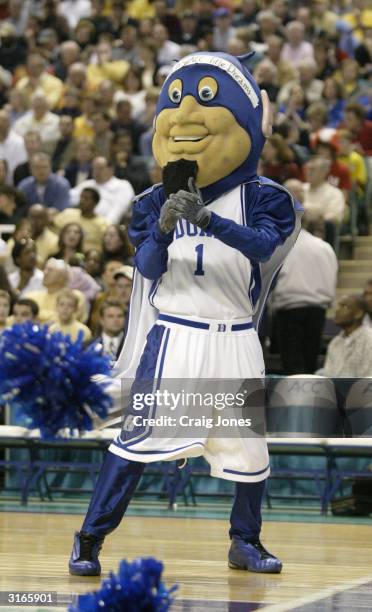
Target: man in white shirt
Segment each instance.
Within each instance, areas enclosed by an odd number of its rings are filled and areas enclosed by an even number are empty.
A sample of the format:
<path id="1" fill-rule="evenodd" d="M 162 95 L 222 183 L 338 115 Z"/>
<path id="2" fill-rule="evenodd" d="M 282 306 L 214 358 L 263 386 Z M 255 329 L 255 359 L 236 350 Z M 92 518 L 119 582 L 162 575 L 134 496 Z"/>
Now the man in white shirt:
<path id="1" fill-rule="evenodd" d="M 362 323 L 366 310 L 365 302 L 363 296 L 355 295 L 343 296 L 338 302 L 335 315 L 335 323 L 343 330 L 329 343 L 324 366 L 317 374 L 330 377 L 343 377 L 347 378 L 368 377 L 372 376 L 372 330 L 368 327 L 363 325 Z"/>
<path id="2" fill-rule="evenodd" d="M 14 169 L 20 164 L 26 162 L 27 158 L 27 154 L 23 138 L 14 131 L 10 129 L 10 118 L 8 113 L 4 110 L 0 110 L 0 159 L 4 159 L 7 161 L 8 169 L 8 181 L 12 184 Z"/>
<path id="3" fill-rule="evenodd" d="M 54 149 L 56 143 L 60 136 L 59 127 L 59 116 L 49 111 L 49 107 L 47 97 L 41 90 L 35 92 L 32 98 L 32 109 L 17 120 L 14 125 L 14 129 L 17 134 L 24 136 L 29 131 L 37 131 L 41 138 L 44 152 L 51 153 Z"/>
<path id="4" fill-rule="evenodd" d="M 17 268 L 9 274 L 8 279 L 13 289 L 22 297 L 26 296 L 31 291 L 40 291 L 43 287 L 44 272 L 36 267 L 37 257 L 36 245 L 32 239 L 25 238 L 16 242 L 12 250 L 12 258 L 14 263 Z"/>
<path id="5" fill-rule="evenodd" d="M 331 164 L 329 160 L 319 156 L 315 156 L 308 161 L 305 167 L 306 178 L 308 182 L 304 184 L 304 206 L 308 223 L 318 225 L 320 229 L 320 235 L 324 237 L 324 224 L 327 223 L 338 225 L 342 222 L 345 211 L 345 199 L 342 191 L 328 182 L 328 178 Z"/>
<path id="6" fill-rule="evenodd" d="M 152 38 L 156 48 L 157 52 L 157 65 L 165 65 L 172 64 L 174 60 L 178 60 L 180 57 L 180 45 L 168 39 L 168 33 L 167 29 L 164 25 L 160 24 L 156 24 L 152 30 Z"/>
<path id="7" fill-rule="evenodd" d="M 321 239 L 310 234 L 306 229 L 302 229 L 292 250 L 287 257 L 279 274 L 276 286 L 272 294 L 272 306 L 275 312 L 275 323 L 280 353 L 284 372 L 288 375 L 305 373 L 312 374 L 316 369 L 326 311 L 335 298 L 337 280 L 338 264 L 336 256 L 331 246 Z M 293 179 L 288 181 L 285 185 L 298 201 L 302 204 L 303 194 L 303 187 L 301 182 Z M 306 228 L 306 214 L 301 224 Z"/>
<path id="8" fill-rule="evenodd" d="M 287 41 L 284 45 L 281 54 L 281 58 L 292 65 L 297 66 L 303 60 L 314 59 L 314 52 L 313 45 L 309 42 L 304 40 L 305 34 L 305 27 L 301 21 L 291 21 L 286 27 L 286 35 Z"/>
<path id="9" fill-rule="evenodd" d="M 58 3 L 57 8 L 58 13 L 64 17 L 67 21 L 71 30 L 73 30 L 81 19 L 85 18 L 90 17 L 92 11 L 91 0 L 63 0 Z"/>
<path id="10" fill-rule="evenodd" d="M 89 179 L 84 181 L 74 188 L 70 190 L 71 205 L 76 206 L 80 200 L 80 195 L 83 190 L 88 187 L 96 189 L 100 195 L 100 199 L 99 203 L 95 209 L 95 214 L 104 218 L 111 223 L 115 224 L 119 223 L 124 216 L 131 217 L 131 206 L 134 195 L 134 191 L 132 186 L 128 181 L 119 179 L 114 176 L 112 168 L 104 157 L 96 157 L 92 163 L 92 169 L 93 179 Z"/>

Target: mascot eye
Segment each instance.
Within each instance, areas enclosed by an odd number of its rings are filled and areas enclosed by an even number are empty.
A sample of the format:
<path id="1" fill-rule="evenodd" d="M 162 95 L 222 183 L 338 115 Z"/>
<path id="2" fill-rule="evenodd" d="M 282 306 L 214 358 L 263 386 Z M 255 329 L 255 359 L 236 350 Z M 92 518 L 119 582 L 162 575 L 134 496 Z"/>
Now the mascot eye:
<path id="1" fill-rule="evenodd" d="M 172 82 L 170 86 L 169 85 L 168 94 L 170 99 L 173 103 L 177 104 L 181 101 L 182 95 L 182 82 L 180 79 L 176 79 L 176 80 Z"/>
<path id="2" fill-rule="evenodd" d="M 176 88 L 171 91 L 169 96 L 172 102 L 177 103 L 179 103 L 180 102 L 182 93 L 180 89 Z"/>
<path id="3" fill-rule="evenodd" d="M 201 100 L 205 102 L 213 99 L 215 95 L 211 88 L 209 86 L 205 86 L 200 89 L 199 92 L 199 96 Z"/>
<path id="4" fill-rule="evenodd" d="M 216 80 L 212 77 L 205 77 L 200 80 L 198 87 L 198 93 L 199 97 L 202 102 L 207 102 L 213 99 L 217 92 L 218 86 Z"/>

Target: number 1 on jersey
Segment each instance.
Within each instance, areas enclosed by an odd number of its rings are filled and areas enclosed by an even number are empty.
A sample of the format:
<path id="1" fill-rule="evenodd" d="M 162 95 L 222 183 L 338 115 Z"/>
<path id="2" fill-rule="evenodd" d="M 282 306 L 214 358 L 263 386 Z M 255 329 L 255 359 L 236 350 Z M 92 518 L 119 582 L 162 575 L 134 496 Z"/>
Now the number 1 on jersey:
<path id="1" fill-rule="evenodd" d="M 204 245 L 200 244 L 195 247 L 195 250 L 197 254 L 197 264 L 196 269 L 193 275 L 202 276 L 204 275 L 203 264 L 203 253 Z"/>

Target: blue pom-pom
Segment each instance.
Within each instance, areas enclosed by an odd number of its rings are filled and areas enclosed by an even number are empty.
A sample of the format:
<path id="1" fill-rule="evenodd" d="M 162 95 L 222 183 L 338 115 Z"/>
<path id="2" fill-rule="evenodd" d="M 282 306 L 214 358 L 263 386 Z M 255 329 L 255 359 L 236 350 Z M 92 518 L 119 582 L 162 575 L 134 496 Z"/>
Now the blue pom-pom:
<path id="1" fill-rule="evenodd" d="M 161 576 L 163 569 L 163 564 L 154 558 L 139 558 L 130 563 L 125 560 L 121 561 L 117 575 L 110 571 L 109 577 L 102 582 L 100 590 L 79 596 L 77 606 L 69 608 L 69 612 L 160 612 L 166 612 L 170 609 L 173 599 L 170 595 L 177 589 L 176 585 L 167 590 L 161 580 Z"/>
<path id="2" fill-rule="evenodd" d="M 10 407 L 19 411 L 26 417 L 27 426 L 31 428 L 39 428 L 43 438 L 54 438 L 60 429 L 92 430 L 92 417 L 95 413 L 101 418 L 106 418 L 108 409 L 112 404 L 112 399 L 106 391 L 107 384 L 98 383 L 92 380 L 92 376 L 99 374 L 110 375 L 110 360 L 93 344 L 84 349 L 82 332 L 75 342 L 60 332 L 49 333 L 47 326 L 39 326 L 29 321 L 6 330 L 0 335 L 0 396 Z"/>

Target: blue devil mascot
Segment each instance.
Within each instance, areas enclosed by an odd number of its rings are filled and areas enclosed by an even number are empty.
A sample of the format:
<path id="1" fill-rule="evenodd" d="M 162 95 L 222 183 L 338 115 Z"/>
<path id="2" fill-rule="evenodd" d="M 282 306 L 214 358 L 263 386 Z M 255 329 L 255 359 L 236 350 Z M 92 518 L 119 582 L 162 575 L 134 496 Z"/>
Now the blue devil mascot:
<path id="1" fill-rule="evenodd" d="M 126 340 L 117 364 L 115 384 L 134 379 L 131 392 L 132 405 L 124 417 L 122 430 L 108 450 L 81 530 L 76 534 L 69 565 L 70 573 L 78 575 L 99 575 L 101 570 L 98 557 L 104 538 L 120 524 L 147 462 L 203 456 L 210 465 L 211 475 L 236 482 L 231 514 L 229 568 L 277 574 L 283 569 L 281 561 L 265 549 L 260 541 L 262 499 L 270 468 L 265 436 L 247 436 L 243 432 L 212 437 L 209 429 L 195 427 L 181 434 L 176 426 L 159 435 L 158 415 L 162 408 L 156 401 L 143 411 L 133 411 L 133 399 L 141 381 L 155 381 L 157 391 L 163 389 L 167 380 L 183 380 L 195 386 L 206 378 L 214 381 L 263 379 L 265 368 L 257 331 L 263 308 L 273 280 L 296 239 L 300 228 L 301 209 L 284 187 L 257 175 L 258 161 L 266 138 L 271 134 L 271 117 L 268 95 L 260 89 L 243 63 L 248 57 L 235 57 L 221 53 L 200 52 L 188 55 L 174 65 L 161 90 L 154 123 L 153 154 L 163 172 L 163 181 L 137 197 L 134 201 L 130 237 L 136 249 L 135 272 Z"/>

